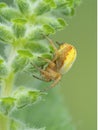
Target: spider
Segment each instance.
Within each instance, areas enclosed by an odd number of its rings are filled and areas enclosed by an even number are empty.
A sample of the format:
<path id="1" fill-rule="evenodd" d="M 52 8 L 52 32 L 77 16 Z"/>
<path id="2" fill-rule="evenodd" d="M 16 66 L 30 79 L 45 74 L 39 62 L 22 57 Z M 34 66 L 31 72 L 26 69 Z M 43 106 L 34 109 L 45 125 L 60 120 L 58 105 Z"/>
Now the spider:
<path id="1" fill-rule="evenodd" d="M 46 38 L 54 49 L 55 53 L 54 52 L 54 56 L 52 60 L 48 59 L 45 59 L 41 57 L 38 58 L 42 58 L 44 61 L 48 62 L 48 66 L 44 69 L 42 69 L 35 65 L 33 65 L 39 72 L 40 70 L 40 73 L 42 77 L 43 78 L 38 77 L 34 75 L 32 76 L 34 77 L 41 80 L 48 82 L 53 81 L 53 82 L 50 86 L 43 90 L 40 91 L 46 91 L 51 88 L 55 87 L 56 85 L 60 80 L 63 74 L 67 72 L 70 69 L 76 58 L 77 53 L 75 48 L 73 48 L 75 47 L 67 43 L 64 43 L 59 46 L 59 48 L 57 48 L 53 42 L 49 37 L 45 36 Z"/>

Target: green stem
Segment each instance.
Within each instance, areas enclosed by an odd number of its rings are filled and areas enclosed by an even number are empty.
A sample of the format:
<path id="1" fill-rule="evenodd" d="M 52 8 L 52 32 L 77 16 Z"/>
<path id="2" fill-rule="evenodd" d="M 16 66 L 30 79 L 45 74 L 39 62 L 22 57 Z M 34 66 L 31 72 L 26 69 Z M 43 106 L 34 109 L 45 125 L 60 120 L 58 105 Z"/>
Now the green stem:
<path id="1" fill-rule="evenodd" d="M 11 93 L 13 87 L 14 79 L 14 73 L 12 72 L 10 72 L 8 76 L 4 79 L 3 78 L 3 83 L 2 87 L 3 85 L 2 90 L 2 96 L 9 96 Z"/>
<path id="2" fill-rule="evenodd" d="M 8 117 L 5 116 L 0 114 L 0 130 L 8 130 L 8 124 L 9 122 Z"/>
<path id="3" fill-rule="evenodd" d="M 6 62 L 8 70 L 9 71 L 7 76 L 2 80 L 2 96 L 4 97 L 5 96 L 9 96 L 11 93 L 13 86 L 15 74 L 13 71 L 12 64 L 14 59 L 16 55 L 16 49 L 15 48 L 11 46 L 10 55 L 9 53 L 7 64 Z"/>
<path id="4" fill-rule="evenodd" d="M 4 115 L 3 116 L 0 112 L 0 130 L 17 130 L 21 129 L 22 130 L 23 129 L 25 125 L 20 122 L 18 122 L 18 121 Z"/>

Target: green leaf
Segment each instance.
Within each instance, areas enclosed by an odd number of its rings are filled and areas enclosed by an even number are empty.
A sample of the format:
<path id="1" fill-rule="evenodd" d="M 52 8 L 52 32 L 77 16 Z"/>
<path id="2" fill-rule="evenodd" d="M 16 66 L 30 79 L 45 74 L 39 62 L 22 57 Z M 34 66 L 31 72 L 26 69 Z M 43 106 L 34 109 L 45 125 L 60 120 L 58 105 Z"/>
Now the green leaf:
<path id="1" fill-rule="evenodd" d="M 42 32 L 40 27 L 33 27 L 32 26 L 33 30 L 31 30 L 28 28 L 29 29 L 28 32 L 27 36 L 26 36 L 29 41 L 38 40 L 43 39 Z"/>
<path id="2" fill-rule="evenodd" d="M 4 98 L 0 98 L 0 111 L 6 115 L 11 111 L 14 106 L 15 100 L 15 98 L 10 97 L 6 97 Z"/>
<path id="3" fill-rule="evenodd" d="M 18 50 L 19 55 L 23 57 L 33 57 L 33 54 L 28 50 Z"/>
<path id="4" fill-rule="evenodd" d="M 18 19 L 13 19 L 12 21 L 13 23 L 22 25 L 23 23 L 23 25 L 26 24 L 27 20 L 22 18 L 16 18 Z"/>
<path id="5" fill-rule="evenodd" d="M 39 91 L 30 91 L 32 90 L 28 91 L 28 97 L 30 98 L 29 103 L 30 104 L 34 103 L 39 100 L 41 99 L 41 92 Z"/>
<path id="6" fill-rule="evenodd" d="M 21 18 L 22 15 L 19 13 L 20 12 L 15 9 L 10 7 L 6 7 L 8 8 L 4 8 L 0 11 L 0 15 L 7 20 L 10 21 L 13 19 L 17 18 Z"/>
<path id="7" fill-rule="evenodd" d="M 23 57 L 19 55 L 14 59 L 12 66 L 14 70 L 14 72 L 23 71 L 24 68 L 28 66 L 29 61 L 28 57 Z"/>
<path id="8" fill-rule="evenodd" d="M 0 9 L 8 6 L 7 5 L 7 4 L 3 2 L 0 2 Z"/>
<path id="9" fill-rule="evenodd" d="M 47 46 L 47 42 L 45 46 L 45 41 L 44 41 L 41 43 L 40 43 L 36 41 L 37 42 L 28 43 L 25 47 L 25 48 L 30 49 L 32 53 L 36 55 L 36 54 L 40 54 L 49 52 L 49 48 Z"/>
<path id="10" fill-rule="evenodd" d="M 75 13 L 75 9 L 73 7 L 71 10 L 71 15 L 72 17 Z"/>
<path id="11" fill-rule="evenodd" d="M 14 33 L 17 38 L 24 37 L 26 29 L 25 26 L 17 24 L 14 24 L 13 29 Z"/>
<path id="12" fill-rule="evenodd" d="M 15 19 L 11 22 L 13 22 L 13 29 L 14 33 L 17 38 L 23 37 L 25 34 L 26 28 L 25 23 L 28 22 L 24 19 Z"/>
<path id="13" fill-rule="evenodd" d="M 50 5 L 52 8 L 56 8 L 57 6 L 55 2 L 53 0 L 52 2 L 51 0 Z"/>
<path id="14" fill-rule="evenodd" d="M 14 39 L 13 33 L 12 33 L 11 29 L 6 26 L 5 26 L 1 24 L 0 25 L 0 40 L 3 42 L 8 43 L 12 43 L 12 42 Z"/>
<path id="15" fill-rule="evenodd" d="M 34 90 L 29 90 L 23 87 L 20 88 L 15 92 L 13 96 L 15 97 L 16 101 L 16 107 L 19 108 L 17 109 L 22 108 L 28 105 L 32 105 L 31 104 L 36 102 L 40 100 L 41 98 L 42 93 L 40 91 Z"/>
<path id="16" fill-rule="evenodd" d="M 44 0 L 44 2 L 48 3 L 52 8 L 56 8 L 57 6 L 55 2 L 53 1 L 55 0 Z"/>
<path id="17" fill-rule="evenodd" d="M 75 0 L 74 6 L 77 7 L 79 4 L 80 6 L 81 1 L 82 0 Z"/>
<path id="18" fill-rule="evenodd" d="M 58 22 L 62 25 L 60 26 L 65 26 L 66 24 L 64 20 L 60 18 L 59 17 Z"/>
<path id="19" fill-rule="evenodd" d="M 51 26 L 47 24 L 45 25 L 43 25 L 43 29 L 46 35 L 47 34 L 54 34 L 55 32 L 54 28 Z"/>
<path id="20" fill-rule="evenodd" d="M 39 57 L 41 57 L 40 54 L 38 58 L 38 56 L 36 56 L 32 59 L 31 64 L 28 69 L 28 72 L 32 74 L 34 74 L 35 71 L 37 73 L 35 74 L 40 74 L 38 68 L 37 70 L 35 66 L 33 66 L 33 64 L 39 67 L 44 67 L 46 65 L 47 67 L 47 62 L 45 61 L 41 58 Z"/>
<path id="21" fill-rule="evenodd" d="M 39 2 L 39 3 L 36 8 L 35 10 L 34 10 L 37 15 L 41 15 L 50 11 L 51 9 L 48 3 L 47 5 L 45 2 Z"/>
<path id="22" fill-rule="evenodd" d="M 53 27 L 55 31 L 60 30 L 61 30 L 67 25 L 64 19 L 60 18 L 56 19 L 55 18 L 53 23 L 51 20 L 50 24 L 52 27 L 52 29 Z"/>
<path id="23" fill-rule="evenodd" d="M 53 58 L 53 54 L 45 53 L 43 54 L 41 54 L 41 56 L 42 58 L 51 59 Z"/>
<path id="24" fill-rule="evenodd" d="M 71 14 L 71 8 L 70 7 L 66 7 L 65 11 L 62 12 L 67 16 Z"/>
<path id="25" fill-rule="evenodd" d="M 29 12 L 30 6 L 28 1 L 26 0 L 16 0 L 17 3 L 20 10 L 23 14 L 28 14 Z"/>
<path id="26" fill-rule="evenodd" d="M 67 0 L 67 3 L 69 7 L 73 7 L 74 3 L 74 0 Z"/>
<path id="27" fill-rule="evenodd" d="M 75 1 L 73 0 L 66 0 L 68 1 L 63 2 L 65 1 L 59 2 L 58 1 L 58 5 L 57 9 L 58 13 L 60 12 L 59 16 L 61 17 L 68 16 L 70 16 L 71 15 L 72 17 L 72 13 L 75 8 Z M 60 15 L 61 13 L 62 15 L 62 16 Z M 57 11 L 56 14 L 57 16 Z M 65 16 L 63 16 L 63 15 L 64 15 Z"/>
<path id="28" fill-rule="evenodd" d="M 66 26 L 67 24 L 64 19 L 60 18 L 58 20 L 59 24 L 63 27 L 62 28 Z"/>

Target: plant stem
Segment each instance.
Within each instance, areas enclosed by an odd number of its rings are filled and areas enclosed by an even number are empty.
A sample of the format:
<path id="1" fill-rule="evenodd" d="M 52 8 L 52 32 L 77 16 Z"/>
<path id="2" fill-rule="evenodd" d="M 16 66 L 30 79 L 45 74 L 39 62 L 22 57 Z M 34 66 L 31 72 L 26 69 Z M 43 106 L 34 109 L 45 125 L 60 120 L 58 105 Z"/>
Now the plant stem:
<path id="1" fill-rule="evenodd" d="M 8 121 L 9 123 L 8 117 L 5 116 L 0 114 L 0 130 L 8 130 Z"/>
<path id="2" fill-rule="evenodd" d="M 2 78 L 2 92 L 1 90 L 2 97 L 6 97 L 7 95 L 7 97 L 11 95 L 12 89 L 14 84 L 14 80 L 15 74 L 13 71 L 12 64 L 14 59 L 16 55 L 16 51 L 14 47 L 11 47 L 11 50 L 9 55 L 8 56 L 8 61 L 6 63 L 8 71 L 8 73 L 6 77 L 5 76 L 3 80 Z M 9 117 L 2 114 L 0 114 L 0 130 L 8 130 L 9 129 L 10 119 Z"/>
<path id="3" fill-rule="evenodd" d="M 15 74 L 13 71 L 12 64 L 14 59 L 16 55 L 16 51 L 15 48 L 11 46 L 11 50 L 9 56 L 8 57 L 7 64 L 6 62 L 8 70 L 8 74 L 2 81 L 2 96 L 4 97 L 5 96 L 9 96 L 11 93 L 13 86 Z"/>
<path id="4" fill-rule="evenodd" d="M 18 128 L 18 124 L 16 123 L 19 123 L 9 117 L 4 115 L 3 116 L 0 112 L 0 130 L 17 130 L 15 129 L 19 130 L 16 128 Z"/>
<path id="5" fill-rule="evenodd" d="M 2 96 L 9 96 L 11 92 L 13 87 L 14 77 L 14 73 L 12 72 L 10 72 L 8 76 L 4 79 L 3 79 L 2 92 Z"/>

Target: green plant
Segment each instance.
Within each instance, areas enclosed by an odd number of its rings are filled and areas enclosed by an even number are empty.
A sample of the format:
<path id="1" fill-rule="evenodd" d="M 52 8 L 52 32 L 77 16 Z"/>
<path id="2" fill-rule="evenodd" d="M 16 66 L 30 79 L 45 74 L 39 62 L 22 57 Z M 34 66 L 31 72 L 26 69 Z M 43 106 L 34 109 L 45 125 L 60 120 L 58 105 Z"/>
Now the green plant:
<path id="1" fill-rule="evenodd" d="M 12 116 L 11 113 L 17 109 L 20 111 L 20 109 L 24 108 L 26 106 L 34 104 L 35 105 L 36 101 L 38 104 L 46 93 L 36 89 L 31 87 L 32 86 L 25 84 L 23 87 L 23 84 L 18 86 L 16 82 L 17 82 L 17 76 L 21 79 L 21 75 L 27 75 L 32 77 L 32 73 L 37 73 L 38 75 L 38 71 L 33 67 L 31 63 L 37 64 L 39 67 L 43 67 L 47 66 L 47 63 L 37 57 L 49 58 L 47 59 L 52 59 L 54 52 L 53 48 L 48 44 L 48 42 L 43 35 L 52 35 L 61 30 L 65 28 L 67 24 L 65 21 L 65 18 L 74 14 L 75 8 L 78 4 L 79 4 L 80 0 L 14 0 L 14 2 L 9 6 L 5 3 L 4 2 L 0 2 L 0 43 L 4 48 L 1 52 L 0 61 L 0 95 L 0 130 L 31 130 L 30 128 L 26 128 L 26 125 L 25 125 Z M 38 129 L 39 130 L 45 130 L 45 127 Z M 38 128 L 34 129 L 32 127 L 32 130 L 38 130 L 36 129 Z M 57 129 L 55 128 L 51 128 L 52 130 Z M 26 82 L 28 83 L 28 79 Z M 32 81 L 33 83 L 33 78 Z"/>

